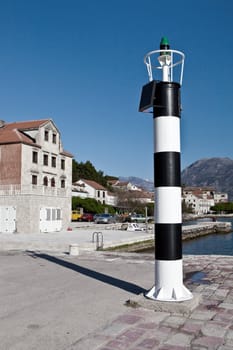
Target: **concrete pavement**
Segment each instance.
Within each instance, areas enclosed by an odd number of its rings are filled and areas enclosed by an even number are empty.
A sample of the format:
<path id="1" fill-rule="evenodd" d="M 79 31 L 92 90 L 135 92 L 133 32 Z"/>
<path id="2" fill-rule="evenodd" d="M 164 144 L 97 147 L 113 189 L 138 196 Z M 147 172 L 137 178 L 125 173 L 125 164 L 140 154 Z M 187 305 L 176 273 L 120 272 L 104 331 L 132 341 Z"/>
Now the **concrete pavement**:
<path id="1" fill-rule="evenodd" d="M 154 239 L 152 227 L 154 226 L 150 224 L 148 232 L 142 231 L 133 232 L 120 230 L 121 224 L 101 225 L 102 224 L 72 222 L 68 228 L 60 232 L 44 233 L 33 233 L 29 234 L 19 233 L 0 233 L 0 251 L 19 250 L 27 250 L 50 251 L 62 253 L 66 253 L 69 252 L 69 246 L 73 244 L 78 244 L 80 252 L 91 251 L 96 250 L 96 235 L 94 242 L 92 240 L 94 232 L 102 232 L 104 247 L 109 247 L 118 244 L 123 244 L 150 239 Z"/>
<path id="2" fill-rule="evenodd" d="M 0 302 L 0 350 L 9 350 L 137 350 L 156 349 L 165 350 L 204 349 L 233 350 L 233 256 L 184 256 L 184 283 L 194 294 L 201 296 L 198 305 L 193 309 L 183 312 L 168 305 L 165 311 L 153 310 L 154 301 L 150 301 L 150 307 L 140 302 L 144 297 L 144 293 L 154 285 L 154 262 L 153 255 L 128 253 L 105 252 L 83 249 L 78 256 L 67 255 L 67 248 L 70 243 L 77 243 L 77 237 L 83 237 L 83 244 L 89 243 L 88 228 L 80 233 L 75 230 L 61 233 L 58 240 L 58 234 L 27 235 L 25 239 L 20 235 L 11 235 L 24 242 L 22 248 L 8 235 L 11 250 L 2 249 L 7 241 L 0 233 Z M 116 234 L 107 229 L 106 242 L 110 242 Z M 28 248 L 38 248 L 45 236 L 47 241 L 42 250 Z M 133 239 L 127 233 L 124 237 L 119 236 L 120 241 Z"/>

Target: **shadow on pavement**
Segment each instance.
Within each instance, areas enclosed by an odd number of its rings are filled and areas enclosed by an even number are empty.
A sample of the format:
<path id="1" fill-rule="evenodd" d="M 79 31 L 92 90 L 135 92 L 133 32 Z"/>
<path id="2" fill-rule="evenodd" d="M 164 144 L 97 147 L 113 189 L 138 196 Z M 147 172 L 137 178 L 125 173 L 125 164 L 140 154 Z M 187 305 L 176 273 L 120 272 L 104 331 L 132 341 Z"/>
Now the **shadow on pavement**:
<path id="1" fill-rule="evenodd" d="M 45 254 L 36 253 L 32 251 L 27 251 L 28 255 L 35 258 L 45 259 L 46 260 L 77 272 L 84 275 L 102 282 L 113 286 L 124 290 L 131 293 L 138 295 L 142 293 L 145 293 L 147 290 L 137 285 L 117 278 L 101 273 L 97 271 L 86 268 L 81 266 L 61 259 L 56 257 Z"/>

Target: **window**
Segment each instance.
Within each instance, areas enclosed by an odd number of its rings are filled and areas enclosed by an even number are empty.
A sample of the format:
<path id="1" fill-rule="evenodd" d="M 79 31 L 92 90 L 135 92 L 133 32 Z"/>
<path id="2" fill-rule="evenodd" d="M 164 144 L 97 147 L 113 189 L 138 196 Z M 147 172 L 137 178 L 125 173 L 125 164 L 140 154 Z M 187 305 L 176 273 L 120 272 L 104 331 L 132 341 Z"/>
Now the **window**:
<path id="1" fill-rule="evenodd" d="M 36 175 L 32 175 L 32 183 L 33 185 L 37 185 L 37 176 Z"/>
<path id="2" fill-rule="evenodd" d="M 52 137 L 52 141 L 55 145 L 56 143 L 56 135 L 57 134 L 53 133 Z"/>
<path id="3" fill-rule="evenodd" d="M 57 210 L 57 218 L 55 219 L 60 220 L 61 220 L 61 210 L 59 207 Z"/>
<path id="4" fill-rule="evenodd" d="M 34 163 L 38 163 L 38 152 L 34 151 L 32 153 L 32 162 Z"/>
<path id="5" fill-rule="evenodd" d="M 43 179 L 43 184 L 44 186 L 48 186 L 48 179 L 46 175 Z"/>
<path id="6" fill-rule="evenodd" d="M 65 170 L 65 159 L 61 159 L 61 169 L 64 170 Z"/>
<path id="7" fill-rule="evenodd" d="M 51 187 L 55 187 L 55 179 L 53 177 L 51 180 Z"/>
<path id="8" fill-rule="evenodd" d="M 56 168 L 56 158 L 57 157 L 53 156 L 52 155 L 51 162 L 52 167 Z"/>
<path id="9" fill-rule="evenodd" d="M 50 208 L 46 208 L 46 220 L 48 221 L 52 220 L 50 219 L 51 217 L 51 209 Z"/>
<path id="10" fill-rule="evenodd" d="M 46 130 L 44 132 L 44 140 L 47 141 L 49 140 L 49 132 L 50 131 Z"/>
<path id="11" fill-rule="evenodd" d="M 63 178 L 61 181 L 61 188 L 65 188 L 65 180 Z"/>
<path id="12" fill-rule="evenodd" d="M 54 208 L 52 208 L 52 221 L 55 221 L 56 219 L 56 209 Z"/>
<path id="13" fill-rule="evenodd" d="M 49 155 L 45 154 L 43 156 L 43 165 L 48 166 L 48 156 Z"/>
<path id="14" fill-rule="evenodd" d="M 98 189 L 97 193 L 97 197 L 100 197 L 100 191 Z"/>

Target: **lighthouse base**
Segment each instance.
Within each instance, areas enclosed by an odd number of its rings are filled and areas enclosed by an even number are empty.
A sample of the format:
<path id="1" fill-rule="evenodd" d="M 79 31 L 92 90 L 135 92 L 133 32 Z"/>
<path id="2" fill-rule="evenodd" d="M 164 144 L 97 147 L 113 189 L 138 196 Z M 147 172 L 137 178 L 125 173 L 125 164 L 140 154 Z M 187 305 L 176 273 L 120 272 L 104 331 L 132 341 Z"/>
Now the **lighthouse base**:
<path id="1" fill-rule="evenodd" d="M 161 301 L 183 301 L 192 299 L 193 297 L 192 293 L 183 285 L 183 270 L 182 259 L 180 260 L 155 260 L 155 285 L 145 296 L 151 299 Z"/>

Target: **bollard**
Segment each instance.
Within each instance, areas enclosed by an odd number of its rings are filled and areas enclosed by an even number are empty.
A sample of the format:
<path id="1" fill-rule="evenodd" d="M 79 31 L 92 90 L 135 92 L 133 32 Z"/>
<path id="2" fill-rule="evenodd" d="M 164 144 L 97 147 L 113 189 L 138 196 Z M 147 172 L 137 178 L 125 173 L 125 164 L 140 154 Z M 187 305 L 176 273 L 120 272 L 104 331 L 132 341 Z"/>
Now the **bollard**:
<path id="1" fill-rule="evenodd" d="M 73 256 L 78 256 L 79 254 L 79 248 L 78 244 L 71 244 L 69 247 L 69 254 Z"/>

